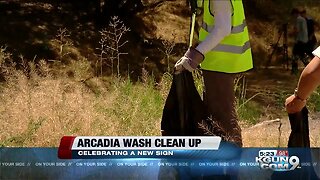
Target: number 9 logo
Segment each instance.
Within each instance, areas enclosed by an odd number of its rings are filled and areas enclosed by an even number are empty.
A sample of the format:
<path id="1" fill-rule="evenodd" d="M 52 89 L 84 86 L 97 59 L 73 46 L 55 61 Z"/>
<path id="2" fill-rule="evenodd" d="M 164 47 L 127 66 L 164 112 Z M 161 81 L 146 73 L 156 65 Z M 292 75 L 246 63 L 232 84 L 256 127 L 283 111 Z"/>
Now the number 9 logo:
<path id="1" fill-rule="evenodd" d="M 289 163 L 293 166 L 289 169 L 292 170 L 293 170 L 299 166 L 300 161 L 298 157 L 296 156 L 291 156 L 289 160 Z"/>

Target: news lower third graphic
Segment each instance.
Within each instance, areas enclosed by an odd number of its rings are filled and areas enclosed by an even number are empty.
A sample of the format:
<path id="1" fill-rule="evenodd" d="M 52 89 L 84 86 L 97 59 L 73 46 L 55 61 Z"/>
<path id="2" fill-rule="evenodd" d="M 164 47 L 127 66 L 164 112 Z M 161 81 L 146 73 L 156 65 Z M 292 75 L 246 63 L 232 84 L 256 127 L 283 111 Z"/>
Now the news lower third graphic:
<path id="1" fill-rule="evenodd" d="M 117 157 L 132 158 L 143 158 L 145 157 L 158 158 L 177 155 L 176 157 L 181 156 L 181 151 L 175 153 L 175 151 L 180 150 L 218 150 L 221 139 L 220 137 L 199 137 L 164 137 L 160 136 L 144 137 L 125 137 L 121 136 L 117 137 L 90 137 L 82 136 L 76 137 L 70 136 L 66 136 L 61 139 L 61 141 L 58 152 L 58 157 L 64 159 L 105 158 L 113 158 Z"/>
<path id="2" fill-rule="evenodd" d="M 221 137 L 211 137 L 213 136 L 201 137 L 178 137 L 172 136 L 162 137 L 124 137 L 126 136 L 112 137 L 66 136 L 61 139 L 59 148 L 14 148 L 0 147 L 0 179 L 119 179 L 161 179 L 166 179 L 166 175 L 170 174 L 174 174 L 177 179 L 188 179 L 210 177 L 219 177 L 224 176 L 232 179 L 320 179 L 320 148 L 239 148 L 231 143 L 221 141 Z"/>

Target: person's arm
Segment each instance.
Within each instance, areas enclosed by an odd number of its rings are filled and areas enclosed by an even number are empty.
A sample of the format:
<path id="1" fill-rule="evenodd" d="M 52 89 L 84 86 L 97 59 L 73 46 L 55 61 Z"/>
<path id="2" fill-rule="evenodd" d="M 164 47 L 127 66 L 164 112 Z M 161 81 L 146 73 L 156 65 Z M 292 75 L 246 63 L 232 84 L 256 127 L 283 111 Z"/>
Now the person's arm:
<path id="1" fill-rule="evenodd" d="M 313 52 L 315 56 L 313 59 L 306 67 L 303 71 L 300 77 L 297 87 L 295 95 L 292 95 L 286 99 L 285 105 L 288 113 L 295 113 L 301 111 L 304 106 L 306 105 L 306 101 L 310 96 L 313 91 L 320 85 L 320 47 L 319 47 Z"/>
<path id="2" fill-rule="evenodd" d="M 197 50 L 203 54 L 205 54 L 215 47 L 227 36 L 231 33 L 231 24 L 232 6 L 230 2 L 231 1 L 211 0 L 210 1 L 210 7 L 212 12 L 213 10 L 215 20 L 214 27 L 208 31 L 210 32 L 204 41 L 201 42 L 196 48 Z"/>
<path id="3" fill-rule="evenodd" d="M 214 13 L 215 20 L 214 27 L 210 31 L 209 29 L 209 34 L 204 41 L 199 44 L 196 48 L 190 47 L 183 57 L 178 61 L 175 65 L 176 72 L 181 72 L 183 69 L 187 69 L 188 71 L 192 71 L 197 68 L 197 67 L 204 59 L 204 55 L 219 44 L 225 37 L 231 33 L 231 20 L 232 10 L 231 2 L 229 1 L 214 0 L 210 0 L 210 6 L 212 13 Z"/>
<path id="4" fill-rule="evenodd" d="M 313 59 L 307 66 L 303 71 L 300 77 L 300 79 L 298 83 L 297 91 L 300 98 L 301 97 L 303 99 L 307 99 L 311 94 L 320 84 L 320 47 L 314 51 L 314 53 L 315 57 Z"/>

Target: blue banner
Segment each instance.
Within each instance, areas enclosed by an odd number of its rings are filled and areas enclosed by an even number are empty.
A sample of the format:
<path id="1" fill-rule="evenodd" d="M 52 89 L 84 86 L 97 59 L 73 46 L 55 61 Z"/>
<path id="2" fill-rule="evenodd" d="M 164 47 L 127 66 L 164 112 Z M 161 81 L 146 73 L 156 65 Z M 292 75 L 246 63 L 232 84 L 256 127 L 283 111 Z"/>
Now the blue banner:
<path id="1" fill-rule="evenodd" d="M 147 155 L 135 158 L 127 156 L 109 156 L 109 158 L 105 159 L 95 157 L 90 160 L 86 155 L 86 159 L 78 159 L 64 160 L 57 157 L 58 152 L 57 148 L 0 148 L 0 179 L 283 179 L 300 179 L 307 180 L 320 179 L 320 148 L 307 149 L 301 148 L 237 148 L 224 143 L 219 149 L 214 151 L 204 150 L 171 150 L 174 154 L 166 157 L 162 156 L 157 158 Z"/>

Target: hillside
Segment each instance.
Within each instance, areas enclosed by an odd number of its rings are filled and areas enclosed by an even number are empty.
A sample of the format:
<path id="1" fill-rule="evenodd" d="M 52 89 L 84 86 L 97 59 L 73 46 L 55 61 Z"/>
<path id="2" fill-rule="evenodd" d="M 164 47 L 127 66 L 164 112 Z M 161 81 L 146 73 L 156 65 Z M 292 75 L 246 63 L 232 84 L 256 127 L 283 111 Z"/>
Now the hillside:
<path id="1" fill-rule="evenodd" d="M 0 88 L 0 125 L 0 146 L 56 146 L 61 135 L 159 135 L 162 108 L 172 79 L 170 73 L 177 59 L 181 57 L 187 48 L 189 34 L 190 13 L 185 0 L 153 0 L 129 1 L 142 3 L 137 10 L 129 5 L 117 8 L 123 10 L 114 12 L 118 19 L 97 13 L 97 1 L 81 1 L 67 0 L 62 2 L 46 0 L 34 1 L 9 0 L 11 1 L 0 1 Z M 270 44 L 276 42 L 278 29 L 286 22 L 291 31 L 292 25 L 289 14 L 293 6 L 304 6 L 316 22 L 320 22 L 319 7 L 315 1 L 309 0 L 304 1 L 294 0 L 289 2 L 281 0 L 243 0 L 247 19 L 254 61 L 254 69 L 239 76 L 236 90 L 237 100 L 237 109 L 241 122 L 245 146 L 285 146 L 289 130 L 289 126 L 283 104 L 286 97 L 291 94 L 296 85 L 298 78 L 282 65 L 282 57 L 278 50 L 271 61 L 269 55 L 272 50 Z M 310 123 L 313 146 L 319 146 L 319 131 L 320 91 L 314 93 L 308 104 L 312 116 Z M 110 51 L 116 42 L 108 35 L 116 29 L 126 29 L 119 40 L 120 44 L 124 43 L 117 53 Z M 280 143 L 277 141 L 279 121 L 272 121 L 280 118 L 282 125 Z M 52 132 L 56 133 L 44 142 L 40 137 L 49 136 Z M 293 39 L 289 37 L 289 55 L 291 51 Z M 196 78 L 197 84 L 201 90 L 201 78 Z M 264 67 L 270 59 L 269 68 Z M 319 27 L 316 35 L 320 39 Z M 265 132 L 257 135 L 253 132 Z M 116 28 L 111 27 L 116 23 Z M 300 65 L 300 71 L 304 68 Z"/>

